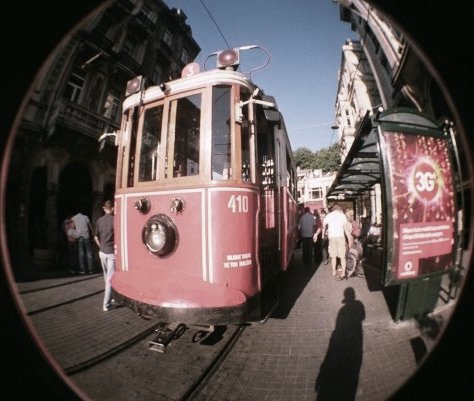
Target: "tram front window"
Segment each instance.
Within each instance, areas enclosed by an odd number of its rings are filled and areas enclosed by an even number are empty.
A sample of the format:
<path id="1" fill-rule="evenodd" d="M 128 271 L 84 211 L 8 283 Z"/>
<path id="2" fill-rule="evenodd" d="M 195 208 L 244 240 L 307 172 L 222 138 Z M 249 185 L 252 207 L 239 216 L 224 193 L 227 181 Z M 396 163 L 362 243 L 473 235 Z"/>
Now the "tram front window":
<path id="1" fill-rule="evenodd" d="M 145 112 L 142 134 L 140 154 L 139 177 L 139 182 L 157 180 L 159 177 L 159 163 L 158 165 L 161 142 L 161 126 L 163 115 L 163 107 L 161 104 L 160 106 L 148 109 Z"/>
<path id="2" fill-rule="evenodd" d="M 221 87 L 217 86 L 213 88 L 212 101 L 213 105 L 212 124 L 212 180 L 226 180 L 232 178 L 232 173 L 230 169 L 231 163 L 231 146 L 230 123 L 230 101 L 231 87 Z"/>
<path id="3" fill-rule="evenodd" d="M 201 109 L 201 94 L 195 94 L 176 101 L 176 113 L 174 139 L 173 177 L 181 177 L 199 175 L 200 135 Z"/>

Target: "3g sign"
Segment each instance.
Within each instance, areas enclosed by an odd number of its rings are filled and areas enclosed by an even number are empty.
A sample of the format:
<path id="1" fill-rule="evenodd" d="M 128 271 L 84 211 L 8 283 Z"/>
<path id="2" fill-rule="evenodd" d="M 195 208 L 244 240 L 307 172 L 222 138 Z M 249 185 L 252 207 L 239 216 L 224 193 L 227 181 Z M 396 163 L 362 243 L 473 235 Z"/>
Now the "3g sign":
<path id="1" fill-rule="evenodd" d="M 431 202 L 439 196 L 441 176 L 439 173 L 439 167 L 431 160 L 427 158 L 423 158 L 414 165 L 412 176 L 412 187 L 416 196 L 421 200 L 425 202 Z"/>

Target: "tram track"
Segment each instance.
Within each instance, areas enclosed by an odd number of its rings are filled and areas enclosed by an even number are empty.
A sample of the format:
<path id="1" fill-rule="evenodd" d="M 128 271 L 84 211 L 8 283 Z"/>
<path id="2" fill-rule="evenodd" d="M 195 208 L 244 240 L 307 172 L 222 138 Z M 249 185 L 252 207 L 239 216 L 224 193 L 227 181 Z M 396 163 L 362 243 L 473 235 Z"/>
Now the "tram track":
<path id="1" fill-rule="evenodd" d="M 195 396 L 204 385 L 212 379 L 213 375 L 218 369 L 232 350 L 235 345 L 243 333 L 247 325 L 239 325 L 236 331 L 232 335 L 225 345 L 220 351 L 214 358 L 207 368 L 204 370 L 202 374 L 183 396 L 179 401 L 192 401 Z"/>
<path id="2" fill-rule="evenodd" d="M 96 355 L 86 360 L 66 368 L 64 370 L 67 375 L 73 375 L 83 370 L 90 368 L 95 365 L 99 364 L 103 361 L 111 357 L 120 353 L 125 349 L 142 340 L 143 340 L 155 331 L 156 326 L 153 326 L 134 336 L 108 349 L 103 352 Z"/>
<path id="3" fill-rule="evenodd" d="M 201 335 L 204 331 L 192 326 L 187 327 L 174 339 L 163 353 L 151 351 L 146 343 L 155 336 L 135 341 L 112 355 L 106 356 L 100 360 L 88 362 L 87 366 L 66 370 L 70 377 L 77 385 L 87 390 L 91 399 L 98 399 L 120 401 L 127 401 L 131 399 L 138 399 L 160 401 L 192 401 L 212 379 L 240 339 L 248 325 L 232 325 L 230 326 L 221 326 L 215 331 L 206 336 Z M 96 378 L 107 375 L 107 380 L 97 385 Z M 196 342 L 197 336 L 201 339 Z"/>
<path id="4" fill-rule="evenodd" d="M 72 304 L 88 297 L 94 297 L 104 292 L 102 276 L 95 275 L 82 278 L 72 277 L 28 283 L 19 283 L 19 293 L 28 315 L 30 316 L 69 304 Z"/>
<path id="5" fill-rule="evenodd" d="M 247 325 L 217 326 L 214 332 L 208 333 L 204 330 L 192 326 L 188 327 L 173 339 L 165 353 L 158 353 L 150 350 L 149 343 L 156 334 L 155 330 L 162 325 L 156 321 L 143 319 L 127 308 L 118 308 L 106 313 L 102 311 L 103 277 L 98 275 L 83 277 L 68 277 L 17 284 L 26 313 L 45 348 L 61 367 L 66 375 L 90 391 L 92 399 L 102 399 L 101 388 L 95 388 L 95 378 L 103 372 L 112 370 L 117 378 L 130 375 L 130 370 L 142 373 L 133 379 L 135 389 L 130 391 L 162 394 L 167 399 L 191 401 L 204 385 L 210 381 L 238 341 Z M 165 379 L 156 380 L 156 371 L 171 374 L 170 381 L 183 383 L 178 389 L 169 385 Z M 131 399 L 125 394 L 115 394 L 113 399 L 117 401 Z M 113 393 L 121 384 L 111 381 L 109 391 Z M 131 370 L 130 364 L 138 367 Z"/>
<path id="6" fill-rule="evenodd" d="M 93 276 L 56 278 L 34 282 L 18 283 L 20 298 L 34 329 L 46 348 L 67 374 L 79 371 L 98 363 L 148 336 L 156 328 L 156 322 L 149 322 L 139 318 L 132 312 L 124 308 L 119 309 L 106 313 L 102 312 L 102 297 L 104 286 L 102 274 Z"/>
<path id="7" fill-rule="evenodd" d="M 46 307 L 41 308 L 29 311 L 28 314 L 30 316 L 47 311 L 51 309 L 57 308 L 65 305 L 74 303 L 86 298 L 90 297 L 103 293 L 103 290 L 99 290 L 101 291 L 96 291 L 85 295 L 83 296 L 72 299 L 62 302 L 50 305 Z"/>
<path id="8" fill-rule="evenodd" d="M 20 289 L 19 294 L 22 295 L 43 291 L 51 289 L 58 288 L 87 281 L 92 280 L 98 277 L 98 274 L 94 274 L 92 275 L 80 276 L 76 276 L 66 277 L 62 279 L 41 281 L 40 283 L 32 282 L 24 282 L 18 283 L 19 289 Z"/>

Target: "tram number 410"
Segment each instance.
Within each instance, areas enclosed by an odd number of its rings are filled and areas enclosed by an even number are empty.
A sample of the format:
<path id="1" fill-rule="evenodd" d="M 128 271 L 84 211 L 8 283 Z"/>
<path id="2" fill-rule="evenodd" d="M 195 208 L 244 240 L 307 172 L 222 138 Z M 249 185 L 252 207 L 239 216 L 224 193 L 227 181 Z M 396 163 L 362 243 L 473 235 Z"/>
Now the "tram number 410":
<path id="1" fill-rule="evenodd" d="M 233 213 L 248 213 L 249 207 L 248 196 L 246 195 L 231 195 L 228 202 L 227 206 L 232 212 Z"/>

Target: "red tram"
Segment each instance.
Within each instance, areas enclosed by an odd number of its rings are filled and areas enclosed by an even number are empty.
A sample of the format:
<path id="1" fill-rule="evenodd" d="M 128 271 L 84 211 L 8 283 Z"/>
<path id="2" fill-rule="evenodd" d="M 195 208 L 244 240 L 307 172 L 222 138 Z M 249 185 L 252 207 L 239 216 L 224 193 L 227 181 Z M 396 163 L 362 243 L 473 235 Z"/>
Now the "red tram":
<path id="1" fill-rule="evenodd" d="M 144 89 L 140 77 L 130 81 L 123 107 L 123 120 L 116 139 L 118 151 L 115 205 L 116 272 L 111 283 L 115 298 L 141 315 L 167 322 L 207 325 L 240 323 L 252 320 L 261 313 L 262 293 L 280 272 L 286 270 L 297 240 L 296 172 L 291 149 L 283 119 L 272 97 L 264 95 L 246 75 L 237 71 L 239 48 L 216 53 L 219 68 L 199 73 L 195 63 L 186 67 L 180 79 Z"/>

